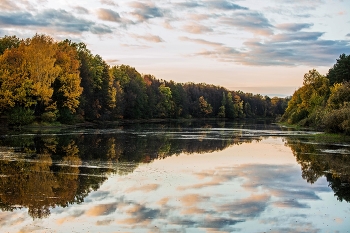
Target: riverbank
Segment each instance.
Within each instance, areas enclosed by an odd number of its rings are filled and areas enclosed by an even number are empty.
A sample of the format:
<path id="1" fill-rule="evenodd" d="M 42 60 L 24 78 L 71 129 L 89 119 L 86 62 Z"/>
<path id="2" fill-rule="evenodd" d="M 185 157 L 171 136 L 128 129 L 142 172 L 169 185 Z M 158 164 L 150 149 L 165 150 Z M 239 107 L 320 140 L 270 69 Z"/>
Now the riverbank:
<path id="1" fill-rule="evenodd" d="M 315 131 L 320 133 L 317 134 L 307 135 L 304 137 L 311 138 L 316 142 L 329 143 L 336 143 L 340 141 L 346 142 L 350 142 L 350 135 L 347 135 L 343 133 L 331 133 L 323 131 L 321 131 L 312 127 L 303 127 L 298 125 L 294 125 L 288 124 L 284 122 L 278 122 L 277 124 L 283 127 L 290 128 L 296 130 L 310 130 Z"/>

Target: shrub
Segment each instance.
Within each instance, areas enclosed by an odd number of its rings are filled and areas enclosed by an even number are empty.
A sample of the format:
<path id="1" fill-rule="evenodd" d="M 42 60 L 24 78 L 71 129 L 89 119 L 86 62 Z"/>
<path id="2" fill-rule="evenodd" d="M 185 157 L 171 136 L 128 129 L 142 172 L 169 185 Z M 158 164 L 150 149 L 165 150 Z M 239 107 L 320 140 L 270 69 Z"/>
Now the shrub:
<path id="1" fill-rule="evenodd" d="M 34 111 L 27 108 L 22 107 L 18 106 L 16 106 L 10 110 L 8 114 L 8 121 L 10 125 L 21 126 L 30 124 L 34 121 L 35 117 L 34 115 Z"/>
<path id="2" fill-rule="evenodd" d="M 325 127 L 326 131 L 331 132 L 343 132 L 347 134 L 350 134 L 350 104 L 345 104 L 344 106 L 338 109 L 332 110 L 328 112 L 323 116 L 322 121 Z"/>
<path id="3" fill-rule="evenodd" d="M 57 116 L 55 112 L 48 111 L 50 112 L 46 112 L 41 115 L 41 120 L 45 122 L 51 123 L 56 121 L 57 120 Z"/>

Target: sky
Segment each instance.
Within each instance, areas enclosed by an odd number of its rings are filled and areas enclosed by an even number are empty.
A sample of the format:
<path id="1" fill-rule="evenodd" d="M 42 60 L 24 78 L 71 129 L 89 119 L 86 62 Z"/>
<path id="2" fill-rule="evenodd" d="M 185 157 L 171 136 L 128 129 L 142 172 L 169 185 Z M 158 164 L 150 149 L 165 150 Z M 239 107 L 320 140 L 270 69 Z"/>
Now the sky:
<path id="1" fill-rule="evenodd" d="M 15 35 L 21 38 L 32 37 L 35 33 L 46 34 L 57 40 L 69 39 L 76 42 L 84 42 L 93 54 L 98 54 L 110 65 L 126 64 L 136 68 L 142 74 L 151 74 L 160 79 L 182 83 L 188 82 L 214 84 L 232 90 L 272 96 L 290 96 L 302 85 L 303 75 L 313 68 L 325 76 L 341 53 L 350 54 L 350 0 L 267 0 L 263 1 L 249 0 L 138 0 L 134 1 L 124 0 L 68 0 L 0 0 L 0 37 L 7 35 Z"/>

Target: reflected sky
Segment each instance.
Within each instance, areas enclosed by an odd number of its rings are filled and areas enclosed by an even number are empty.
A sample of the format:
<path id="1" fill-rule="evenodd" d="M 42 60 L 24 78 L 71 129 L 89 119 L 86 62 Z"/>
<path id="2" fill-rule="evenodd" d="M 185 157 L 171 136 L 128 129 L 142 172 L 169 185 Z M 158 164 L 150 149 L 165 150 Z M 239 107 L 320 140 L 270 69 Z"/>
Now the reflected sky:
<path id="1" fill-rule="evenodd" d="M 53 208 L 47 218 L 35 219 L 29 218 L 27 209 L 18 209 L 11 212 L 0 212 L 0 232 L 347 232 L 350 228 L 350 203 L 338 201 L 324 176 L 311 185 L 301 177 L 301 169 L 290 148 L 285 146 L 284 138 L 274 136 L 250 143 L 230 146 L 224 150 L 211 153 L 195 154 L 182 154 L 141 164 L 132 172 L 123 175 L 113 174 L 95 191 L 91 191 L 82 203 Z M 120 163 L 114 166 L 124 166 Z"/>

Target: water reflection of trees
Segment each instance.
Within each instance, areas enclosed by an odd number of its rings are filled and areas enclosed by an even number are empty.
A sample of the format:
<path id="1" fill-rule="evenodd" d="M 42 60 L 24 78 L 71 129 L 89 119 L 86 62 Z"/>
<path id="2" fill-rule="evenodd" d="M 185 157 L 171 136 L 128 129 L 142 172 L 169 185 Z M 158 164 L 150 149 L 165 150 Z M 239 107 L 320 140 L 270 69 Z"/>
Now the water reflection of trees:
<path id="1" fill-rule="evenodd" d="M 120 133 L 107 133 L 102 130 L 97 132 L 56 135 L 40 135 L 4 137 L 0 139 L 0 209 L 4 211 L 12 211 L 19 208 L 28 208 L 29 215 L 35 218 L 44 218 L 50 214 L 50 209 L 58 206 L 65 207 L 71 204 L 83 202 L 85 197 L 93 190 L 97 190 L 111 172 L 123 175 L 134 171 L 139 163 L 144 163 L 182 153 L 206 153 L 221 150 L 235 144 L 249 143 L 254 139 L 242 138 L 234 134 L 216 135 L 212 136 L 208 126 L 206 130 L 194 131 L 193 134 L 199 136 L 188 140 L 181 137 L 181 134 L 169 134 L 167 128 L 162 132 L 159 128 L 155 129 L 156 133 L 144 132 L 140 129 L 121 129 Z M 176 132 L 185 132 L 187 129 L 176 128 Z"/>
<path id="2" fill-rule="evenodd" d="M 333 146 L 322 144 L 313 143 L 307 140 L 308 139 L 287 138 L 285 142 L 292 150 L 297 162 L 301 165 L 302 177 L 310 183 L 316 182 L 320 177 L 325 176 L 329 184 L 338 200 L 350 202 L 350 159 L 349 154 L 341 154 L 341 146 L 333 145 Z M 325 153 L 330 151 L 333 153 Z"/>
<path id="3" fill-rule="evenodd" d="M 8 156 L 0 160 L 0 170 L 1 174 L 0 179 L 0 209 L 10 211 L 24 207 L 28 208 L 29 215 L 35 218 L 40 218 L 47 217 L 50 213 L 50 209 L 59 206 L 65 207 L 72 203 L 81 203 L 90 191 L 99 187 L 106 178 L 101 176 L 93 177 L 80 176 L 82 169 L 79 167 L 82 161 L 79 156 L 79 150 L 73 139 L 68 144 L 60 145 L 58 138 L 51 137 L 47 138 L 40 138 L 34 137 L 32 143 L 27 147 L 22 147 L 20 153 L 6 150 Z M 58 156 L 57 151 L 60 153 L 60 166 L 54 163 L 53 158 Z M 88 172 L 93 174 L 93 170 Z"/>

